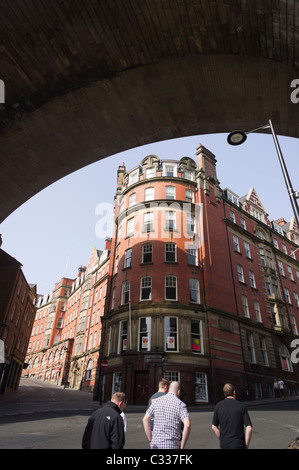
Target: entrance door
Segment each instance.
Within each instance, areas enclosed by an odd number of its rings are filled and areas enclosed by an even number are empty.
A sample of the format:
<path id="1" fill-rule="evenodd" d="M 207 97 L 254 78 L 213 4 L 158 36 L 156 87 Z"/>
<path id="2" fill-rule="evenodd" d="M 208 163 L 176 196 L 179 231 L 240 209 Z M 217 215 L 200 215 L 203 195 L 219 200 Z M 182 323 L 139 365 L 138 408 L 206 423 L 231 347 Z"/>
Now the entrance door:
<path id="1" fill-rule="evenodd" d="M 147 405 L 149 400 L 149 395 L 148 376 L 148 372 L 146 371 L 136 371 L 135 373 L 134 388 L 134 404 L 137 405 Z"/>

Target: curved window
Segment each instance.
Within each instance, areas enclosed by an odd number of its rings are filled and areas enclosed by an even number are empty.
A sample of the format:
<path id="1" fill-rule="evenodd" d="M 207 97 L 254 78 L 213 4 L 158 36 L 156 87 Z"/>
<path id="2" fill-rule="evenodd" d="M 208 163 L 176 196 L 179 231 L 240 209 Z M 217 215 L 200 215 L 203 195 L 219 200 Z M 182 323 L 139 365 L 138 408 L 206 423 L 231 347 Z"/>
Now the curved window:
<path id="1" fill-rule="evenodd" d="M 168 300 L 177 300 L 177 278 L 174 276 L 166 276 L 165 281 L 165 299 Z"/>

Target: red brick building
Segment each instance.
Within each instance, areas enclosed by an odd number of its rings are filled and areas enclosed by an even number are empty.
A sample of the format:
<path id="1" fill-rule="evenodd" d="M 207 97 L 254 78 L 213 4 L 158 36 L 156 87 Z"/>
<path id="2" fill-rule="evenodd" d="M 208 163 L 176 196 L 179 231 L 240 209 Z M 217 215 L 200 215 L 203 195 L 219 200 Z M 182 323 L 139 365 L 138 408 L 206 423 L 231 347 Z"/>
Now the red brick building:
<path id="1" fill-rule="evenodd" d="M 27 282 L 23 272 L 21 263 L 0 248 L 0 282 L 1 286 L 0 301 L 0 345 L 1 349 L 0 354 L 0 394 L 17 390 L 21 376 L 35 315 L 34 299 L 36 294 L 36 286 L 30 285 Z"/>
<path id="2" fill-rule="evenodd" d="M 201 144 L 197 150 L 197 161 L 187 157 L 180 160 L 162 160 L 154 155 L 147 156 L 139 165 L 127 172 L 124 164 L 118 167 L 112 238 L 107 240 L 103 253 L 94 248 L 88 266 L 80 268 L 76 279 L 61 279 L 50 296 L 38 297 L 37 313 L 26 361 L 30 364 L 25 374 L 75 388 L 93 391 L 95 400 L 108 400 L 113 392 L 120 390 L 127 392 L 130 404 L 147 404 L 150 395 L 157 390 L 159 380 L 163 377 L 181 382 L 186 403 L 199 404 L 221 400 L 223 384 L 228 381 L 235 384 L 239 398 L 259 398 L 273 396 L 273 381 L 278 376 L 286 382 L 288 394 L 299 394 L 299 372 L 292 340 L 299 339 L 299 231 L 293 218 L 289 224 L 283 219 L 271 222 L 254 188 L 241 198 L 228 188 L 222 189 L 217 178 L 215 156 Z M 107 370 L 100 367 L 104 360 L 109 364 Z"/>
<path id="3" fill-rule="evenodd" d="M 198 162 L 186 157 L 179 161 L 169 160 L 162 161 L 155 155 L 148 156 L 137 167 L 127 172 L 124 165 L 119 167 L 115 205 L 114 230 L 110 261 L 110 302 L 103 317 L 105 336 L 101 358 L 108 359 L 108 369 L 100 377 L 100 386 L 105 383 L 104 399 L 108 399 L 113 392 L 121 389 L 128 394 L 130 403 L 145 404 L 152 393 L 157 390 L 159 380 L 162 376 L 181 381 L 185 401 L 190 404 L 219 400 L 222 396 L 222 385 L 228 381 L 235 383 L 240 397 L 267 397 L 273 394 L 274 377 L 283 377 L 291 394 L 299 393 L 299 366 L 291 361 L 292 340 L 298 336 L 299 308 L 299 265 L 298 260 L 299 232 L 294 220 L 289 225 L 282 220 L 271 223 L 254 188 L 245 196 L 240 198 L 228 189 L 222 190 L 217 179 L 215 155 L 200 145 L 197 154 Z"/>
<path id="4" fill-rule="evenodd" d="M 96 379 L 96 373 L 101 341 L 101 317 L 104 313 L 104 309 L 107 289 L 109 259 L 110 251 L 110 240 L 106 240 L 106 249 L 102 252 L 94 248 L 87 267 L 79 267 L 77 278 L 73 279 L 62 278 L 60 282 L 55 284 L 53 292 L 44 296 L 40 295 L 36 297 L 36 304 L 37 310 L 36 315 L 26 359 L 29 367 L 24 371 L 24 375 L 37 378 L 60 385 L 66 385 L 76 389 L 93 391 Z"/>

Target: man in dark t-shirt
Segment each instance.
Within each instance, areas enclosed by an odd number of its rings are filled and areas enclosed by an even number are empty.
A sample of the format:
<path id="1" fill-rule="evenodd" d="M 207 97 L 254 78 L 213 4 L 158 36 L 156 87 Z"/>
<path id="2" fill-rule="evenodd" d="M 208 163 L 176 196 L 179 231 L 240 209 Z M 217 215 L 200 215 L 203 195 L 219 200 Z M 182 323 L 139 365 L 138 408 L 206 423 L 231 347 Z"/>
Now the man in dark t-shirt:
<path id="1" fill-rule="evenodd" d="M 156 399 L 167 394 L 169 389 L 170 382 L 167 379 L 163 378 L 159 381 L 159 387 L 158 391 L 151 396 L 148 403 L 148 409 L 154 401 Z M 151 427 L 152 432 L 154 423 L 153 418 L 150 423 Z"/>
<path id="2" fill-rule="evenodd" d="M 212 429 L 215 434 L 220 440 L 220 449 L 246 449 L 249 445 L 252 433 L 252 424 L 246 407 L 236 399 L 236 392 L 232 384 L 226 384 L 223 389 L 225 399 L 222 401 L 216 404 L 212 422 Z"/>

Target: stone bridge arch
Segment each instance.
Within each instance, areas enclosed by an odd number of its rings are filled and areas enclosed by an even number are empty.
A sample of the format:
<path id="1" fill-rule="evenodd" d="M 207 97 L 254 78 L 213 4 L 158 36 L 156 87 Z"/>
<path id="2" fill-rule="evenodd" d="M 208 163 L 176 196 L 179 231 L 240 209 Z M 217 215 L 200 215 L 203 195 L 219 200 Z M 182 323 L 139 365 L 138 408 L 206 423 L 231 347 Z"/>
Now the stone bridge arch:
<path id="1" fill-rule="evenodd" d="M 299 135 L 299 105 L 291 101 L 291 82 L 299 77 L 298 65 L 299 13 L 295 0 L 263 0 L 259 1 L 221 0 L 113 0 L 67 0 L 55 4 L 48 0 L 43 0 L 37 4 L 32 1 L 11 0 L 0 5 L 0 79 L 5 83 L 5 103 L 0 104 L 0 222 L 21 204 L 47 186 L 68 174 L 98 160 L 125 150 L 153 142 L 185 136 L 229 131 L 238 128 L 248 130 L 264 125 L 272 118 L 277 134 L 295 137 Z"/>

